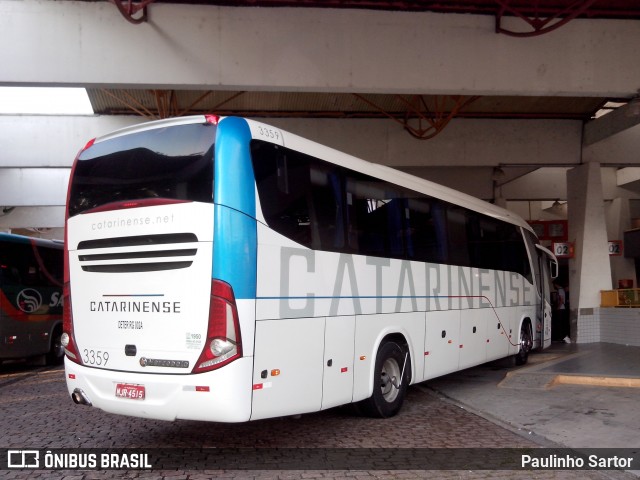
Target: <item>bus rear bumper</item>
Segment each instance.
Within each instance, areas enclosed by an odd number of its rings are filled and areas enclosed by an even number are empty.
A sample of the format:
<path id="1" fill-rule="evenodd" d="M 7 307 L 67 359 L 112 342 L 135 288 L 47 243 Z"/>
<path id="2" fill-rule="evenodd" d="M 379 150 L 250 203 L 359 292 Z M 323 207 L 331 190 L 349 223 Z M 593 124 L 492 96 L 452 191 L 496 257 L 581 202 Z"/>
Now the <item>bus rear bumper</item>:
<path id="1" fill-rule="evenodd" d="M 112 371 L 78 365 L 65 358 L 65 377 L 69 395 L 77 400 L 81 391 L 89 404 L 106 412 L 139 417 L 172 421 L 178 419 L 223 422 L 244 422 L 250 420 L 251 410 L 253 357 L 243 357 L 217 370 L 208 373 L 179 375 L 155 374 L 146 374 Z M 136 386 L 137 397 L 143 397 L 139 392 L 144 392 L 143 398 L 124 398 L 116 395 L 116 389 L 121 385 Z"/>

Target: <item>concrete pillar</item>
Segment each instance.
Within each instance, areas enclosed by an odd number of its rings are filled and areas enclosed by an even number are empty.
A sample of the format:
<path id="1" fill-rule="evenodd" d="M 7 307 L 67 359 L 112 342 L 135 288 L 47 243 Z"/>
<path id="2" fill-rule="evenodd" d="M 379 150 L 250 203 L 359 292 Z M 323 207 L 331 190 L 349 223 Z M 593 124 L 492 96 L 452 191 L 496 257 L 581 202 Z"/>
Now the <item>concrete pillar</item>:
<path id="1" fill-rule="evenodd" d="M 624 240 L 624 231 L 631 229 L 631 218 L 629 200 L 628 198 L 617 198 L 608 203 L 606 208 L 608 240 Z M 636 279 L 635 265 L 634 260 L 621 255 L 619 256 L 611 256 L 612 280 L 613 287 L 617 288 L 619 280 L 626 279 Z"/>
<path id="2" fill-rule="evenodd" d="M 569 263 L 571 340 L 578 343 L 600 342 L 600 327 L 598 317 L 598 308 L 600 304 L 600 290 L 608 290 L 612 287 L 610 262 L 608 252 L 608 242 L 604 209 L 602 181 L 599 163 L 591 162 L 572 169 L 567 172 L 569 239 L 575 243 L 575 256 Z"/>

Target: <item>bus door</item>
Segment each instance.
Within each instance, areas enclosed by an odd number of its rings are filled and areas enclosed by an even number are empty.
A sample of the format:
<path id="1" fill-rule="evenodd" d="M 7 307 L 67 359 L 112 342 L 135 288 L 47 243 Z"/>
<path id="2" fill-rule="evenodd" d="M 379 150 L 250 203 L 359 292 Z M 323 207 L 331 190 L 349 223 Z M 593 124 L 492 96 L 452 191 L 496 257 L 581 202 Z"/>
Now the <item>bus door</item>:
<path id="1" fill-rule="evenodd" d="M 552 252 L 536 243 L 536 259 L 534 259 L 537 292 L 539 296 L 539 302 L 536 315 L 537 319 L 534 334 L 534 343 L 538 342 L 539 349 L 541 350 L 549 346 L 551 342 L 551 313 L 552 309 L 550 301 L 550 283 L 552 278 L 556 278 L 558 273 L 558 263 L 556 258 Z"/>

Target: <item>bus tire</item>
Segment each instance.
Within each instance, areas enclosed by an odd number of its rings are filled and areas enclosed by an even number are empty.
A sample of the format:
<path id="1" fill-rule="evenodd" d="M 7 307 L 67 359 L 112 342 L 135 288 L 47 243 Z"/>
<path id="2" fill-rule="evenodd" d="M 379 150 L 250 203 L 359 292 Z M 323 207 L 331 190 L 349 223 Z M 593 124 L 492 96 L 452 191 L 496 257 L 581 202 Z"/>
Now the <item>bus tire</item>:
<path id="1" fill-rule="evenodd" d="M 531 351 L 533 344 L 533 334 L 531 324 L 529 320 L 525 320 L 522 325 L 520 330 L 519 341 L 519 350 L 515 357 L 515 365 L 523 365 L 527 364 L 529 352 Z"/>
<path id="2" fill-rule="evenodd" d="M 51 344 L 50 349 L 46 356 L 46 364 L 51 365 L 59 365 L 63 363 L 65 354 L 64 349 L 61 342 L 61 337 L 63 332 L 61 327 L 58 326 L 54 329 L 51 340 Z"/>
<path id="3" fill-rule="evenodd" d="M 380 345 L 376 358 L 373 382 L 373 393 L 371 397 L 358 403 L 359 410 L 367 416 L 378 418 L 387 418 L 396 415 L 401 409 L 407 390 L 410 377 L 410 360 L 407 350 L 394 341 L 386 341 Z M 404 376 L 401 378 L 404 367 Z"/>

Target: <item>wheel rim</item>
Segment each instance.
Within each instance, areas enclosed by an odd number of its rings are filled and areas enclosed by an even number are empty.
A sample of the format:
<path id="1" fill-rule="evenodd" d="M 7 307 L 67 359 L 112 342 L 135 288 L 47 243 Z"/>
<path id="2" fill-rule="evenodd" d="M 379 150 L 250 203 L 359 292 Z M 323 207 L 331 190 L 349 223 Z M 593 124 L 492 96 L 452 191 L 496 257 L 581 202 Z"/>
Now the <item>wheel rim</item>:
<path id="1" fill-rule="evenodd" d="M 531 350 L 533 342 L 532 339 L 532 335 L 528 326 L 523 326 L 522 330 L 521 331 L 521 348 L 524 353 L 528 353 Z"/>
<path id="2" fill-rule="evenodd" d="M 61 342 L 61 337 L 59 336 L 54 339 L 54 342 L 52 348 L 52 352 L 55 357 L 56 358 L 60 358 L 64 356 L 64 348 Z"/>
<path id="3" fill-rule="evenodd" d="M 381 375 L 381 388 L 382 396 L 386 402 L 391 403 L 395 401 L 399 394 L 400 378 L 401 374 L 398 362 L 392 358 L 387 358 L 382 366 Z"/>

